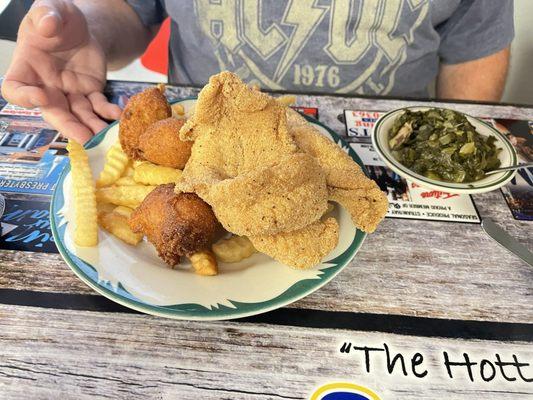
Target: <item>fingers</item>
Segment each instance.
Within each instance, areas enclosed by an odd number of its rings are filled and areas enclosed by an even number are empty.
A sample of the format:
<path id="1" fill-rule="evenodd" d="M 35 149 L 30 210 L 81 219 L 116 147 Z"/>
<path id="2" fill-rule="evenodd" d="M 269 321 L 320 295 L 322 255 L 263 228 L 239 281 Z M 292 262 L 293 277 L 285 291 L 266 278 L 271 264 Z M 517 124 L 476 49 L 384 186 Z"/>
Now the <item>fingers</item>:
<path id="1" fill-rule="evenodd" d="M 62 25 L 62 21 L 61 17 L 57 12 L 53 11 L 49 11 L 40 18 L 35 25 L 37 33 L 47 38 L 53 37 L 59 34 L 61 30 Z"/>
<path id="2" fill-rule="evenodd" d="M 105 85 L 105 72 L 102 72 L 102 76 L 94 76 L 89 73 L 84 72 L 80 70 L 76 71 L 68 70 L 64 70 L 60 72 L 60 83 L 57 85 L 61 86 L 64 91 L 68 93 L 80 93 L 87 94 L 98 91 L 102 91 Z M 96 74 L 96 68 L 92 71 Z"/>
<path id="3" fill-rule="evenodd" d="M 64 136 L 75 140 L 83 144 L 93 136 L 92 131 L 77 118 L 70 110 L 69 104 L 67 99 L 63 93 L 58 90 L 51 94 L 51 100 L 49 105 L 41 108 L 44 119 L 53 126 Z"/>
<path id="4" fill-rule="evenodd" d="M 98 91 L 87 96 L 80 94 L 71 94 L 65 95 L 61 90 L 49 88 L 45 90 L 35 86 L 28 86 L 20 82 L 12 80 L 5 80 L 2 87 L 2 94 L 8 101 L 26 107 L 40 106 L 44 119 L 66 137 L 74 139 L 83 144 L 97 133 L 106 127 L 107 123 L 100 118 L 113 119 L 120 118 L 121 111 L 119 107 L 108 102 L 104 95 Z"/>
<path id="5" fill-rule="evenodd" d="M 89 94 L 88 98 L 95 112 L 102 117 L 109 120 L 115 120 L 120 118 L 122 111 L 118 105 L 109 102 L 106 97 L 102 93 L 98 92 L 93 93 Z"/>
<path id="6" fill-rule="evenodd" d="M 64 137 L 76 140 L 78 143 L 83 144 L 93 137 L 91 131 L 72 116 L 62 115 L 53 111 L 49 112 L 47 110 L 43 110 L 43 116 L 45 120 L 54 126 Z"/>
<path id="7" fill-rule="evenodd" d="M 39 107 L 47 105 L 49 100 L 45 90 L 36 86 L 26 85 L 25 83 L 9 79 L 6 78 L 2 84 L 2 96 L 9 102 L 23 107 L 30 108 Z"/>
<path id="8" fill-rule="evenodd" d="M 87 42 L 89 35 L 85 16 L 72 0 L 37 0 L 21 22 L 19 29 L 17 42 L 20 44 L 25 42 L 29 43 L 34 47 L 47 51 L 65 51 L 82 46 Z"/>
<path id="9" fill-rule="evenodd" d="M 68 100 L 70 104 L 70 108 L 73 115 L 82 123 L 89 128 L 93 133 L 97 133 L 103 129 L 108 125 L 94 113 L 92 105 L 88 98 L 83 95 L 79 94 L 68 94 Z"/>
<path id="10" fill-rule="evenodd" d="M 28 13 L 27 18 L 32 24 L 35 30 L 35 32 L 47 38 L 53 37 L 59 34 L 63 24 L 62 11 L 63 5 L 61 2 L 48 0 L 40 0 L 35 3 Z"/>

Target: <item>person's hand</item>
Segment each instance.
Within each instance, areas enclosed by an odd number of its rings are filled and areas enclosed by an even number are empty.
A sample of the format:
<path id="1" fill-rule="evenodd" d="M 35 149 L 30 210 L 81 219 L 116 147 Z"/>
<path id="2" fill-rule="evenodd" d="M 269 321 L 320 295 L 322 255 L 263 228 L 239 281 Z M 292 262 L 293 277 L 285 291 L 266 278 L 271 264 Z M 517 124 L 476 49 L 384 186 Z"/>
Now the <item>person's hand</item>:
<path id="1" fill-rule="evenodd" d="M 4 79 L 2 87 L 2 94 L 9 102 L 25 107 L 41 107 L 44 119 L 65 136 L 83 143 L 107 125 L 102 119 L 119 119 L 121 111 L 117 105 L 109 103 L 102 93 L 106 78 L 106 65 L 105 54 L 102 48 L 90 34 L 84 14 L 70 1 L 58 0 L 42 0 L 36 2 L 24 18 L 19 29 L 18 38 L 12 61 Z"/>

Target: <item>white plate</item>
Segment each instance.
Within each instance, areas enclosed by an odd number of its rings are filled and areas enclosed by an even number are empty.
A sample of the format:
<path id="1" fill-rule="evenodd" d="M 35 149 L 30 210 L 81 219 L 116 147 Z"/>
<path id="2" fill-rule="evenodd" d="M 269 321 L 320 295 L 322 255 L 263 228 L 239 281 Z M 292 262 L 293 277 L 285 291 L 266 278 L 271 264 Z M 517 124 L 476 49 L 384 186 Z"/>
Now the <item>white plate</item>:
<path id="1" fill-rule="evenodd" d="M 228 319 L 249 316 L 278 308 L 295 301 L 313 292 L 328 282 L 350 262 L 363 242 L 365 234 L 355 228 L 348 213 L 338 205 L 333 212 L 340 225 L 339 245 L 317 266 L 308 270 L 294 270 L 262 254 L 257 254 L 236 264 L 219 264 L 220 274 L 211 278 L 195 275 L 186 264 L 175 270 L 168 268 L 158 256 L 150 243 L 144 242 L 137 246 L 128 246 L 105 231 L 99 230 L 99 246 L 90 248 L 75 247 L 72 239 L 73 215 L 69 202 L 70 184 L 70 166 L 67 165 L 58 183 L 52 199 L 51 212 L 51 225 L 55 241 L 62 256 L 73 271 L 87 284 L 98 292 L 116 302 L 139 311 L 179 319 L 210 320 Z M 115 122 L 90 141 L 86 147 L 93 175 L 97 176 L 103 167 L 107 149 L 117 140 L 119 126 Z M 324 135 L 340 145 L 355 161 L 362 165 L 356 154 L 331 130 L 312 119 L 307 119 Z M 192 98 L 180 101 L 188 114 L 195 103 Z"/>
<path id="2" fill-rule="evenodd" d="M 422 186 L 450 193 L 467 194 L 483 193 L 497 189 L 509 182 L 514 176 L 517 171 L 510 171 L 489 175 L 482 179 L 475 182 L 465 183 L 456 183 L 434 180 L 418 174 L 404 166 L 392 156 L 389 145 L 388 134 L 394 122 L 405 110 L 418 111 L 425 111 L 435 107 L 423 107 L 416 106 L 412 107 L 407 107 L 391 111 L 380 117 L 374 126 L 372 133 L 372 143 L 374 148 L 386 165 L 400 176 Z M 502 167 L 512 166 L 517 164 L 517 156 L 516 151 L 507 138 L 496 129 L 488 124 L 476 118 L 470 116 L 463 113 L 470 123 L 475 127 L 477 132 L 481 135 L 487 137 L 491 135 L 496 138 L 495 146 L 503 150 L 498 154 Z"/>

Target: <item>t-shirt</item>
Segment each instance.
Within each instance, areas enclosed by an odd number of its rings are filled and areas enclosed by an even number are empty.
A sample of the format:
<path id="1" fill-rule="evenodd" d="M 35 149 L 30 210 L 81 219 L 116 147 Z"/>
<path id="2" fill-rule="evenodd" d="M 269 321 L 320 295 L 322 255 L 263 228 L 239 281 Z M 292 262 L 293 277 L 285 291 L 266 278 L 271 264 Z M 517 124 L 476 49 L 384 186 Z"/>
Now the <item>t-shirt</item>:
<path id="1" fill-rule="evenodd" d="M 172 19 L 169 55 L 169 81 L 201 86 L 206 83 L 210 76 L 224 70 L 231 70 L 248 82 L 267 89 L 301 92 L 427 97 L 429 84 L 436 78 L 440 63 L 456 64 L 488 56 L 507 47 L 514 37 L 513 0 L 246 0 L 128 0 L 146 27 L 158 26 L 168 16 Z"/>

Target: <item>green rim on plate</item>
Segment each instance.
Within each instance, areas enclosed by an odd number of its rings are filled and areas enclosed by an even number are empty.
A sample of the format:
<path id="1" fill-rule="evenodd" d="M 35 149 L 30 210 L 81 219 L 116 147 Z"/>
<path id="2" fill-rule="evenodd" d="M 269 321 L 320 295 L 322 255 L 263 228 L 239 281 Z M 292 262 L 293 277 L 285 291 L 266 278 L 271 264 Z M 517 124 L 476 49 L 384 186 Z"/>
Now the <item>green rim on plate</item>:
<path id="1" fill-rule="evenodd" d="M 327 283 L 341 271 L 352 259 L 364 241 L 366 234 L 358 229 L 354 231 L 354 235 L 348 248 L 340 255 L 327 263 L 318 279 L 308 279 L 299 281 L 278 296 L 266 301 L 254 303 L 243 303 L 229 300 L 234 308 L 219 304 L 218 307 L 208 308 L 201 305 L 192 303 L 163 306 L 150 304 L 137 298 L 127 291 L 120 283 L 115 287 L 108 282 L 99 280 L 96 269 L 69 251 L 65 245 L 64 240 L 67 223 L 60 223 L 60 217 L 59 212 L 64 205 L 64 198 L 63 187 L 64 181 L 70 170 L 70 162 L 63 171 L 54 191 L 51 204 L 51 228 L 55 242 L 62 257 L 79 278 L 89 286 L 99 293 L 120 304 L 138 311 L 150 314 L 179 319 L 200 320 L 218 320 L 244 317 L 269 311 L 291 303 L 308 295 Z M 310 117 L 303 115 L 309 122 L 318 125 L 326 130 L 336 142 L 344 147 L 352 158 L 360 165 L 364 172 L 368 174 L 361 161 L 354 151 L 332 130 Z M 119 122 L 114 122 L 93 138 L 86 144 L 86 148 L 92 148 L 100 144 L 111 127 Z M 189 100 L 193 100 L 197 98 L 191 97 L 172 102 L 172 104 Z"/>
<path id="2" fill-rule="evenodd" d="M 438 186 L 456 191 L 474 189 L 482 189 L 496 186 L 509 179 L 514 175 L 515 171 L 507 171 L 497 180 L 485 185 L 477 185 L 473 182 L 459 186 L 455 186 L 449 185 L 449 182 L 433 180 L 418 174 L 404 166 L 393 158 L 388 156 L 382 147 L 377 137 L 374 137 L 373 144 L 381 157 L 382 157 L 396 168 L 403 172 L 407 176 L 411 176 L 430 185 Z M 506 137 L 495 128 L 483 121 L 462 112 L 460 113 L 480 123 L 490 130 L 496 136 L 501 139 L 511 156 L 513 165 L 517 165 L 517 157 L 515 149 Z M 389 119 L 396 113 L 403 110 L 425 108 L 433 108 L 422 106 L 414 106 L 412 107 L 405 107 L 393 110 L 388 112 L 379 118 L 374 127 L 372 132 L 378 132 L 382 124 Z M 448 110 L 450 109 L 441 107 L 436 108 Z"/>

